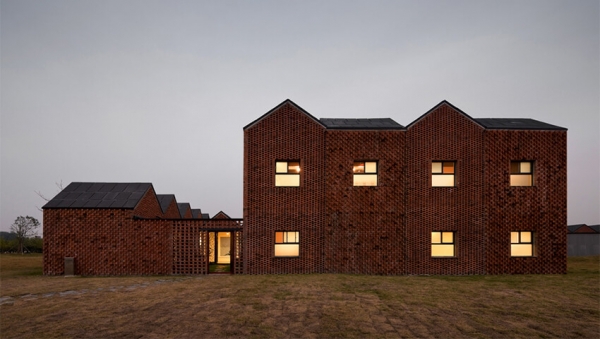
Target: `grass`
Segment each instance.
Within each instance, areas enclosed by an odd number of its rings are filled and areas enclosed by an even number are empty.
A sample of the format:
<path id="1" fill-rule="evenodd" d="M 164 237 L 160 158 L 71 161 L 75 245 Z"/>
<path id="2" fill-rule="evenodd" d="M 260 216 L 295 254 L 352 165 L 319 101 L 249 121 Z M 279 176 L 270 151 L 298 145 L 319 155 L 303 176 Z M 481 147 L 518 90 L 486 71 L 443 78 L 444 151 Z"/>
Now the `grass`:
<path id="1" fill-rule="evenodd" d="M 2 338 L 51 337 L 148 337 L 153 338 L 176 337 L 345 337 L 389 337 L 498 338 L 502 337 L 531 338 L 596 338 L 600 336 L 600 257 L 569 258 L 569 273 L 564 275 L 436 276 L 375 276 L 327 274 L 244 276 L 218 275 L 191 277 L 80 277 L 70 278 L 41 276 L 41 255 L 14 256 L 0 255 L 1 296 L 10 302 L 1 306 L 0 334 Z"/>

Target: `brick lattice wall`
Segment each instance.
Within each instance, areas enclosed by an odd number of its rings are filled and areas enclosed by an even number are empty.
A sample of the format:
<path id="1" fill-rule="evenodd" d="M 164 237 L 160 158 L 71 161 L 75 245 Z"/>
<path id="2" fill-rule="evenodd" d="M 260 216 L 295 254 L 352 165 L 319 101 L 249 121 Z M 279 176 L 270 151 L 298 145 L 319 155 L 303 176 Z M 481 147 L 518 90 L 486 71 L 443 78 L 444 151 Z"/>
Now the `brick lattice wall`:
<path id="1" fill-rule="evenodd" d="M 405 176 L 404 165 L 405 131 L 354 131 L 326 130 L 326 212 L 327 216 L 325 230 L 326 270 L 333 273 L 388 274 L 404 274 L 404 190 Z M 378 185 L 374 187 L 353 187 L 353 162 L 366 160 L 378 161 Z"/>
<path id="2" fill-rule="evenodd" d="M 245 272 L 251 274 L 282 273 L 308 273 L 324 271 L 324 251 L 323 247 L 325 215 L 324 186 L 324 127 L 291 103 L 286 102 L 261 120 L 244 131 L 244 203 L 245 237 L 246 241 Z M 301 160 L 300 187 L 275 187 L 275 160 Z M 275 231 L 300 231 L 300 256 L 296 258 L 274 258 Z"/>
<path id="3" fill-rule="evenodd" d="M 407 169 L 406 199 L 407 203 L 406 224 L 406 274 L 485 274 L 485 249 L 483 195 L 483 128 L 466 116 L 449 105 L 444 103 L 438 106 L 408 128 L 406 136 L 407 149 L 406 153 Z M 431 253 L 431 231 L 456 231 L 455 246 L 456 258 L 432 258 Z M 431 162 L 438 160 L 456 161 L 455 187 L 431 187 Z"/>
<path id="4" fill-rule="evenodd" d="M 160 224 L 133 220 L 132 210 L 98 209 L 45 209 L 44 214 L 44 275 L 64 275 L 64 257 L 75 257 L 75 275 L 133 275 L 170 274 L 172 261 L 170 256 L 171 250 L 171 231 L 169 227 L 164 227 Z"/>
<path id="5" fill-rule="evenodd" d="M 501 130 L 485 132 L 486 207 L 488 216 L 487 237 L 487 272 L 491 274 L 538 273 L 557 274 L 566 273 L 566 261 L 567 257 L 566 242 L 567 207 L 566 194 L 567 185 L 566 166 L 566 131 L 518 131 Z M 510 258 L 510 231 L 534 231 L 537 254 L 534 258 Z M 534 161 L 534 177 L 535 183 L 533 187 L 510 187 L 510 161 L 529 160 Z"/>

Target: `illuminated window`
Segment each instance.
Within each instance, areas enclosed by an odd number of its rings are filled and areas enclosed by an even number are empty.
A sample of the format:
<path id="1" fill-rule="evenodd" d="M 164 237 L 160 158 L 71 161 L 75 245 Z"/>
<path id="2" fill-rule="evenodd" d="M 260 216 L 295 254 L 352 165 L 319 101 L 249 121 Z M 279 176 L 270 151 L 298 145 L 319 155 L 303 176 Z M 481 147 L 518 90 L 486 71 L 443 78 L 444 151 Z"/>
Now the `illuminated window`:
<path id="1" fill-rule="evenodd" d="M 510 174 L 510 186 L 533 186 L 533 161 L 511 161 Z"/>
<path id="2" fill-rule="evenodd" d="M 432 187 L 455 187 L 455 162 L 443 161 L 433 161 L 432 164 Z"/>
<path id="3" fill-rule="evenodd" d="M 455 257 L 455 239 L 454 232 L 450 231 L 437 231 L 431 233 L 431 257 Z"/>
<path id="4" fill-rule="evenodd" d="M 300 186 L 300 161 L 276 161 L 276 165 L 275 186 L 286 187 L 294 187 Z"/>
<path id="5" fill-rule="evenodd" d="M 377 162 L 373 161 L 364 161 L 360 162 L 354 162 L 353 169 L 353 186 L 377 186 L 377 180 L 378 182 L 377 173 Z"/>
<path id="6" fill-rule="evenodd" d="M 516 232 L 511 232 L 511 256 L 516 257 L 530 257 L 534 255 L 533 233 L 529 231 L 520 231 Z"/>
<path id="7" fill-rule="evenodd" d="M 276 231 L 275 234 L 275 257 L 299 257 L 299 232 L 293 231 Z"/>

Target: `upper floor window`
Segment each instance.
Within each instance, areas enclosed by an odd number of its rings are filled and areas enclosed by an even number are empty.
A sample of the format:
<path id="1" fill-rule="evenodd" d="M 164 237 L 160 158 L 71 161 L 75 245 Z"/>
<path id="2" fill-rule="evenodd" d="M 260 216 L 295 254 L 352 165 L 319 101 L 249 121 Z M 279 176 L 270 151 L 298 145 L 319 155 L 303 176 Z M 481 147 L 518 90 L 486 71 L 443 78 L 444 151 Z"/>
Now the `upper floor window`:
<path id="1" fill-rule="evenodd" d="M 276 161 L 276 165 L 275 186 L 286 187 L 294 187 L 300 186 L 300 161 Z"/>
<path id="2" fill-rule="evenodd" d="M 431 233 L 431 257 L 455 257 L 455 236 L 454 232 L 450 231 L 435 231 Z"/>
<path id="3" fill-rule="evenodd" d="M 299 256 L 299 232 L 295 231 L 275 231 L 275 244 L 274 255 L 277 257 L 295 257 Z"/>
<path id="4" fill-rule="evenodd" d="M 449 161 L 432 161 L 432 187 L 455 187 L 455 162 Z"/>
<path id="5" fill-rule="evenodd" d="M 529 257 L 534 255 L 533 233 L 529 231 L 520 231 L 516 232 L 511 232 L 511 256 L 516 257 Z"/>
<path id="6" fill-rule="evenodd" d="M 378 166 L 377 162 L 373 161 L 358 161 L 354 162 L 353 169 L 353 186 L 377 186 L 378 182 L 378 175 L 377 177 L 378 170 Z"/>
<path id="7" fill-rule="evenodd" d="M 510 186 L 533 186 L 533 171 L 534 167 L 532 161 L 511 161 L 510 174 Z"/>

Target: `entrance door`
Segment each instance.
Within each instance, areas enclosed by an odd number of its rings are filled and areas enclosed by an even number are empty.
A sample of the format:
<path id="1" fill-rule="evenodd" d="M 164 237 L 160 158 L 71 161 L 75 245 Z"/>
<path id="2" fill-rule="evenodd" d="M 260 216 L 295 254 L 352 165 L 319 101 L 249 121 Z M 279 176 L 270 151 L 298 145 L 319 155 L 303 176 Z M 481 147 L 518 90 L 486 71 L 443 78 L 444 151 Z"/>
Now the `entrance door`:
<path id="1" fill-rule="evenodd" d="M 231 239 L 230 232 L 218 232 L 217 235 L 218 242 L 217 261 L 218 264 L 230 264 L 231 258 Z"/>

